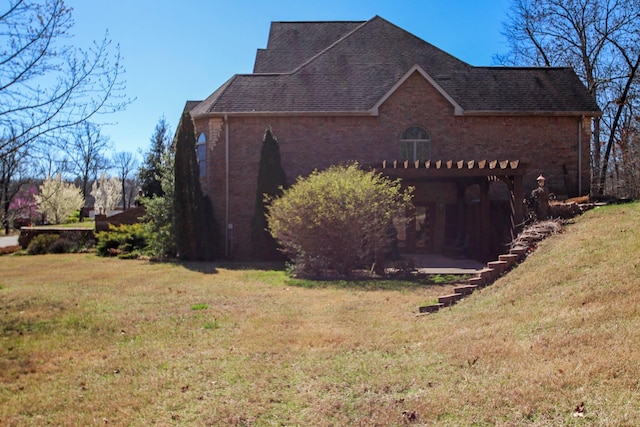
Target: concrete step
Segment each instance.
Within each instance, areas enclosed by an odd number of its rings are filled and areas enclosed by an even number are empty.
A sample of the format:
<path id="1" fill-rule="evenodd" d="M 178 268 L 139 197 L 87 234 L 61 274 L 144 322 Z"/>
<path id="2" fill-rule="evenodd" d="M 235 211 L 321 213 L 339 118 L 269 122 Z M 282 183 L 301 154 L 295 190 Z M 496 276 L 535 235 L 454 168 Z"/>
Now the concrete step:
<path id="1" fill-rule="evenodd" d="M 419 307 L 419 313 L 433 313 L 438 311 L 439 309 L 444 307 L 444 304 L 440 303 L 436 303 L 438 304 L 433 304 Z"/>
<path id="2" fill-rule="evenodd" d="M 446 295 L 438 297 L 438 302 L 443 305 L 448 306 L 452 305 L 456 302 L 463 297 L 463 295 L 458 293 L 454 293 L 452 294 Z"/>
<path id="3" fill-rule="evenodd" d="M 505 261 L 491 261 L 487 263 L 487 267 L 496 271 L 496 278 L 503 274 L 507 269 L 508 265 L 509 264 Z"/>
<path id="4" fill-rule="evenodd" d="M 515 247 L 510 249 L 510 254 L 518 255 L 519 258 L 518 259 L 520 262 L 526 256 L 527 252 L 527 248 L 525 247 Z"/>
<path id="5" fill-rule="evenodd" d="M 506 261 L 508 264 L 508 269 L 509 269 L 516 265 L 520 258 L 519 256 L 520 255 L 508 253 L 510 254 L 505 254 L 499 255 L 499 260 L 502 261 Z"/>
<path id="6" fill-rule="evenodd" d="M 479 277 L 474 277 L 467 280 L 469 286 L 475 286 L 478 288 L 485 286 L 485 283 L 482 277 L 478 276 Z"/>
<path id="7" fill-rule="evenodd" d="M 484 287 L 485 286 L 493 282 L 498 276 L 498 274 L 495 269 L 491 268 L 483 268 L 485 269 L 481 270 L 478 274 L 481 279 L 482 279 L 483 283 Z"/>
<path id="8" fill-rule="evenodd" d="M 460 294 L 464 296 L 469 295 L 475 291 L 475 290 L 479 287 L 475 285 L 463 285 L 454 288 L 454 293 L 456 293 Z"/>

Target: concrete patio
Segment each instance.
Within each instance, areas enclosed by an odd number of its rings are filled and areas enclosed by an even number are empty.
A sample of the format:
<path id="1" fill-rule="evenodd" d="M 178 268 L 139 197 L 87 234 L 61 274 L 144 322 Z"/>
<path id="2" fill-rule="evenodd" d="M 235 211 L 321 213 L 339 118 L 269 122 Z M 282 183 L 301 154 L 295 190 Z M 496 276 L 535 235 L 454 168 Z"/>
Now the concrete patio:
<path id="1" fill-rule="evenodd" d="M 486 268 L 486 264 L 476 261 L 468 259 L 457 259 L 451 258 L 438 254 L 406 254 L 402 257 L 409 259 L 414 259 L 416 268 L 422 273 L 427 274 L 475 274 Z"/>

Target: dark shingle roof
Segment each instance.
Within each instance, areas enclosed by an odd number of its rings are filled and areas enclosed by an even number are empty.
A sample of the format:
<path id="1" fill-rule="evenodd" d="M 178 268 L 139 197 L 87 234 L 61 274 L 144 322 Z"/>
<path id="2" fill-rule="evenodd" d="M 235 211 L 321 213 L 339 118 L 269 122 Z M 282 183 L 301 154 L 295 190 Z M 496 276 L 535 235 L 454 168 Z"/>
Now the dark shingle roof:
<path id="1" fill-rule="evenodd" d="M 332 113 L 373 113 L 376 106 L 411 69 L 420 68 L 466 113 L 596 113 L 600 110 L 571 68 L 527 68 L 473 67 L 381 18 L 375 17 L 364 23 L 320 23 L 316 25 L 308 23 L 276 24 L 270 35 L 268 48 L 258 53 L 255 68 L 271 74 L 235 75 L 192 112 L 196 115 L 210 113 Z M 309 35 L 303 34 L 306 28 L 310 29 Z M 328 33 L 320 35 L 323 27 Z"/>
<path id="2" fill-rule="evenodd" d="M 187 102 L 186 100 L 185 106 L 183 111 L 187 112 L 188 110 L 189 112 L 191 111 L 203 101 L 199 101 L 189 100 Z"/>
<path id="3" fill-rule="evenodd" d="M 253 73 L 282 73 L 291 71 L 335 42 L 345 35 L 364 23 L 366 21 L 345 21 L 343 22 L 275 22 L 271 23 L 267 49 L 258 49 Z"/>
<path id="4" fill-rule="evenodd" d="M 557 113 L 562 112 L 575 113 L 598 112 L 599 108 L 571 67 L 542 68 L 488 67 L 475 67 L 466 75 L 454 74 L 447 77 L 436 79 L 443 89 L 455 99 L 467 113 L 476 112 L 536 112 Z"/>

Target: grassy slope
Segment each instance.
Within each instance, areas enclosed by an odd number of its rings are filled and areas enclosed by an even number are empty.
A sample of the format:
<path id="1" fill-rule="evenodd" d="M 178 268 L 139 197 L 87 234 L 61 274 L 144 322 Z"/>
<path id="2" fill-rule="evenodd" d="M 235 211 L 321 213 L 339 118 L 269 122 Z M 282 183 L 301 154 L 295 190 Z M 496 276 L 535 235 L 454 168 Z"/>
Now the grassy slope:
<path id="1" fill-rule="evenodd" d="M 388 286 L 361 290 L 349 284 L 314 287 L 297 286 L 280 272 L 217 269 L 204 265 L 179 266 L 95 258 L 90 255 L 0 257 L 0 425 L 193 425 L 404 425 L 402 411 L 416 411 L 419 425 L 636 425 L 640 417 L 640 318 L 638 311 L 640 262 L 640 204 L 600 208 L 582 216 L 561 235 L 547 239 L 528 260 L 492 286 L 435 315 L 416 317 L 417 305 L 446 292 L 445 287 Z M 573 418 L 573 408 L 584 401 L 584 418 Z"/>

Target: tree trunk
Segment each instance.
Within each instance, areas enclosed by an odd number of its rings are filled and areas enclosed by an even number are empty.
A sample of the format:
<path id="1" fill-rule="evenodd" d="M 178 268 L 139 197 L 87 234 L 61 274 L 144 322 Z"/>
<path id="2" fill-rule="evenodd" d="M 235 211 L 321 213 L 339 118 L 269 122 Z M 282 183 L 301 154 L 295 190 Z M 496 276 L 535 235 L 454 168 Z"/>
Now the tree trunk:
<path id="1" fill-rule="evenodd" d="M 126 199 L 126 198 L 125 179 L 122 179 L 122 200 L 123 212 L 127 210 Z"/>
<path id="2" fill-rule="evenodd" d="M 618 107 L 612 124 L 602 165 L 599 178 L 599 194 L 603 196 L 606 178 L 606 174 L 608 167 L 608 163 L 612 148 L 616 137 L 616 133 L 620 120 L 621 115 L 627 101 L 629 92 L 636 75 L 638 67 L 640 66 L 640 55 L 638 56 L 635 63 L 631 68 L 630 73 L 623 92 L 618 101 Z"/>

